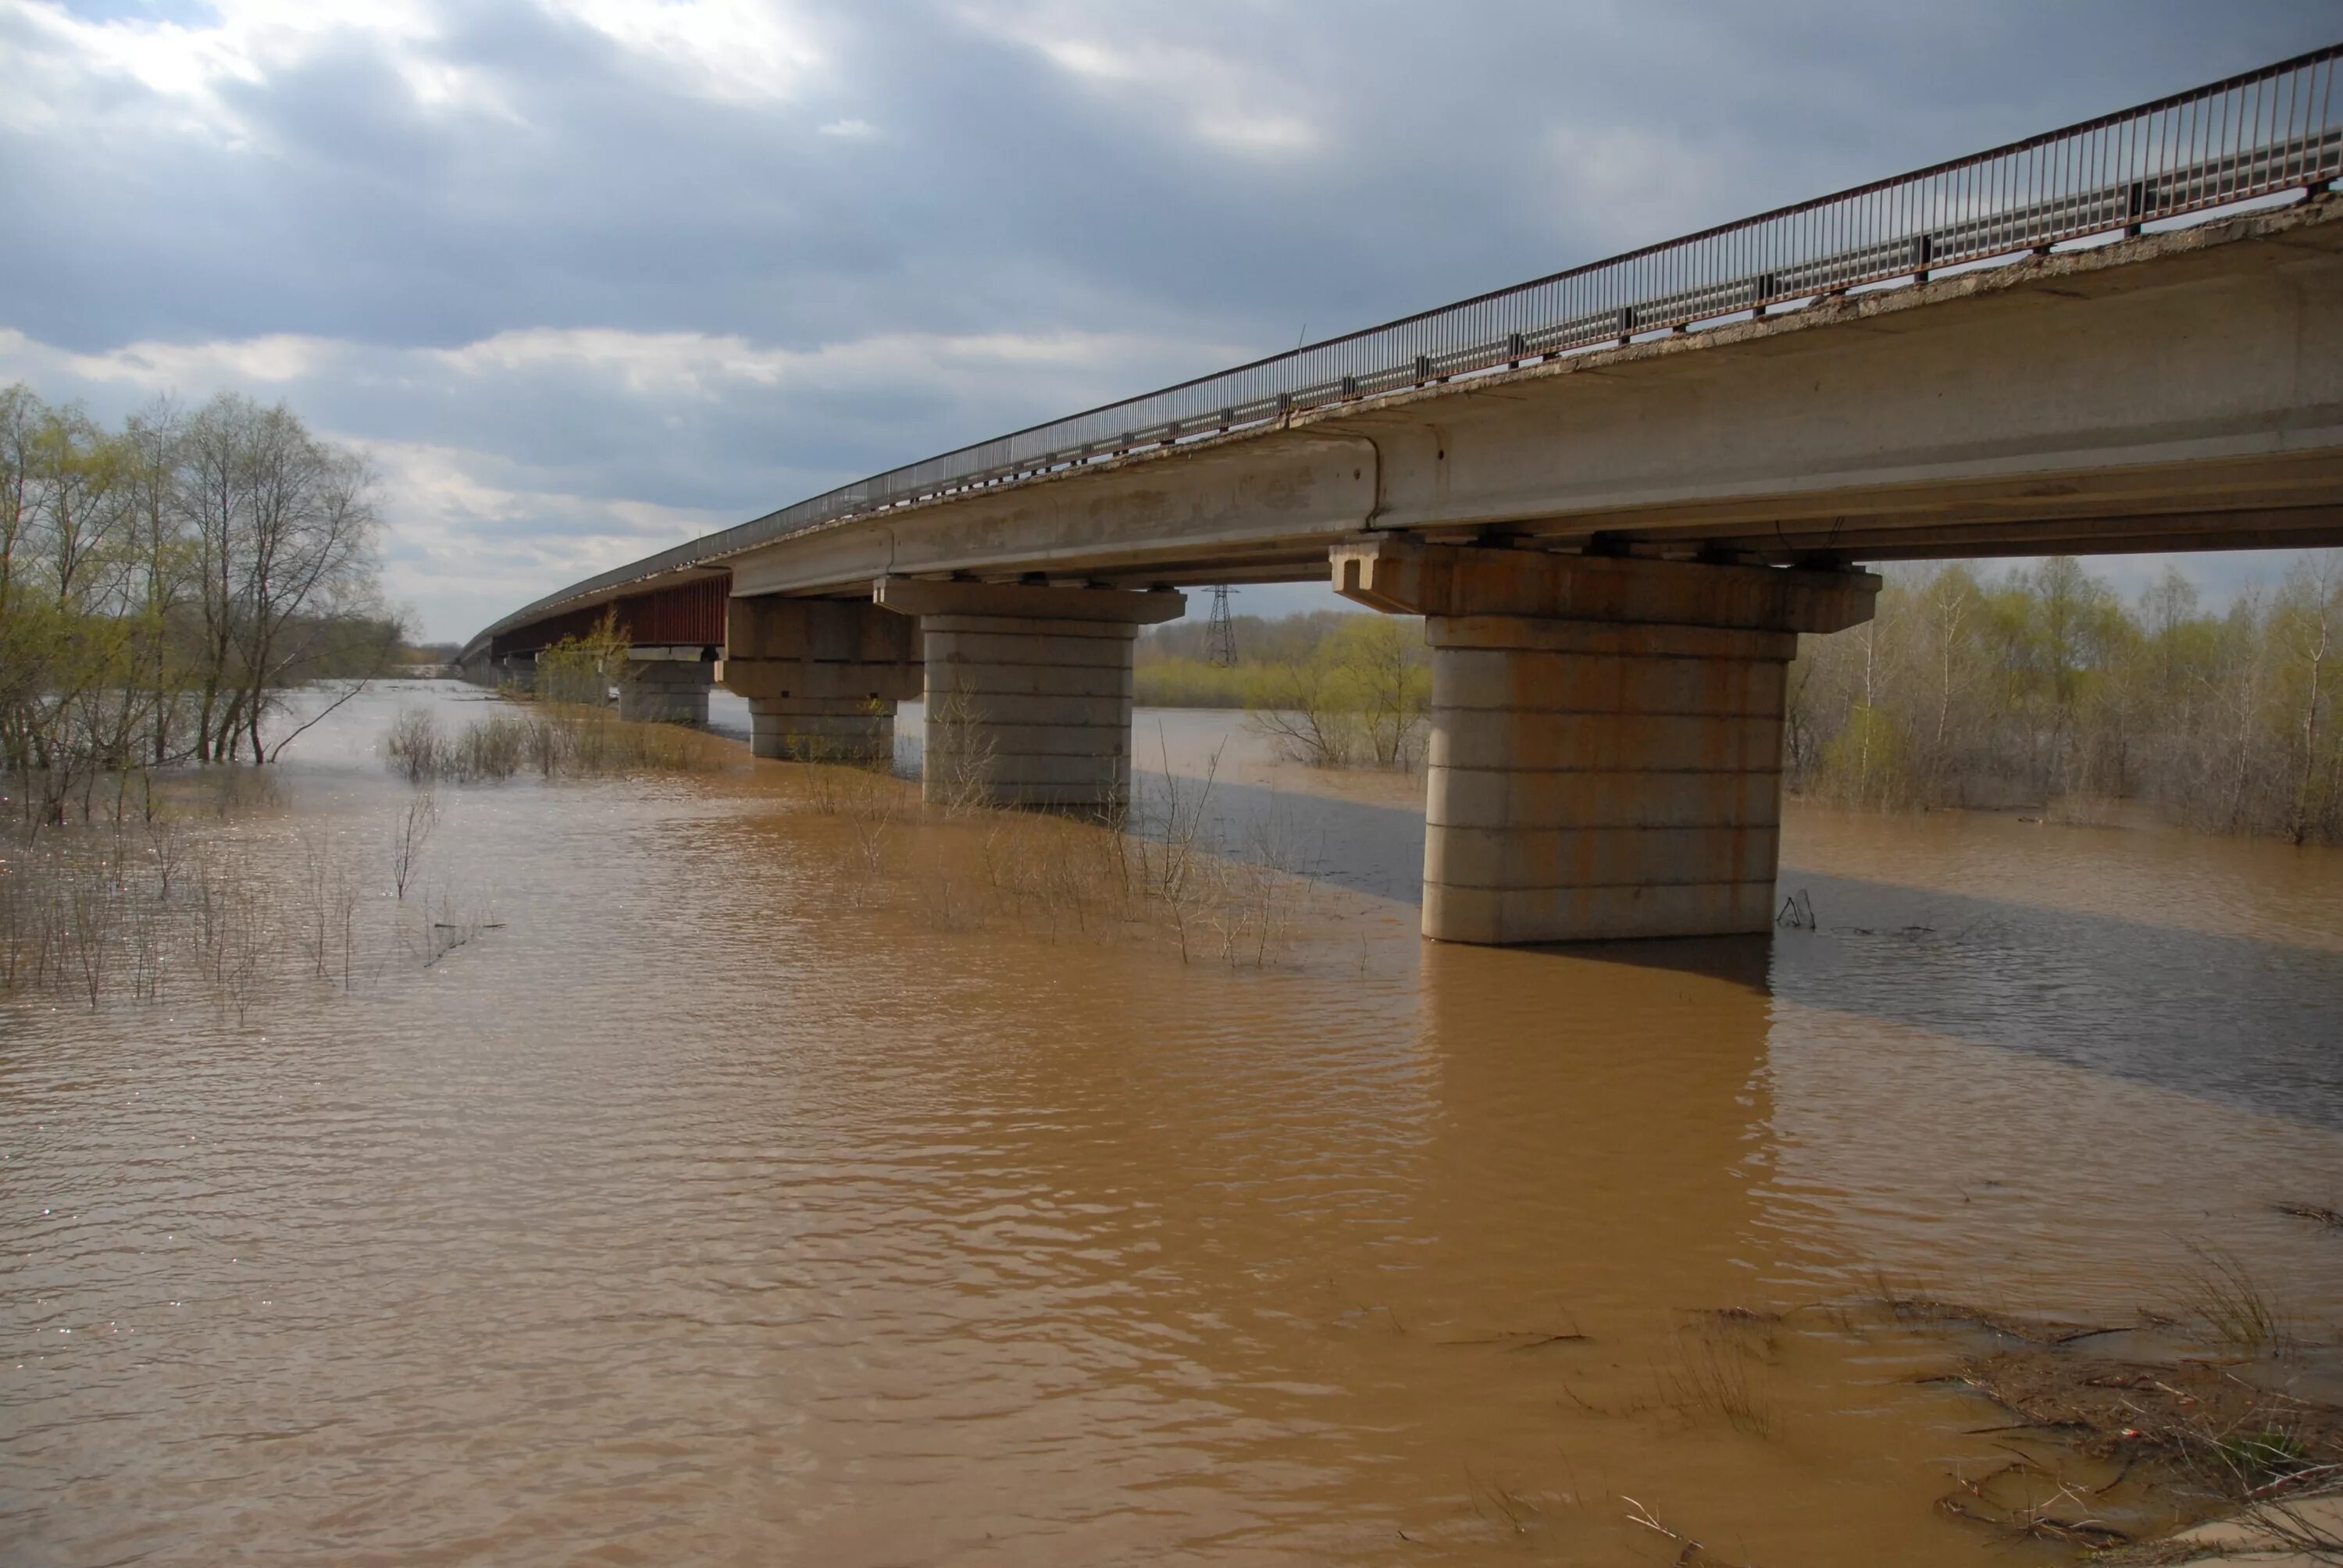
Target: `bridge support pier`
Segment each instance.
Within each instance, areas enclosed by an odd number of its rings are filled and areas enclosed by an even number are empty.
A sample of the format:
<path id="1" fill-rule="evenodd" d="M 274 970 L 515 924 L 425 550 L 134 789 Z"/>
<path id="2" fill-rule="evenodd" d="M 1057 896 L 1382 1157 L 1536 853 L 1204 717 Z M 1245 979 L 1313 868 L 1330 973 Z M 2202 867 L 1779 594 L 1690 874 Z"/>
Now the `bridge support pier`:
<path id="1" fill-rule="evenodd" d="M 892 761 L 897 699 L 750 699 L 752 753 L 761 758 L 877 766 Z"/>
<path id="2" fill-rule="evenodd" d="M 629 650 L 628 669 L 619 687 L 618 712 L 621 719 L 649 722 L 671 722 L 703 726 L 708 722 L 709 695 L 714 675 L 712 658 L 704 657 L 700 648 L 635 648 Z"/>
<path id="3" fill-rule="evenodd" d="M 828 600 L 761 596 L 730 599 L 723 684 L 750 701 L 753 753 L 758 757 L 885 765 L 891 761 L 897 704 L 920 693 L 920 675 L 916 627 L 862 600 Z"/>
<path id="4" fill-rule="evenodd" d="M 534 652 L 508 653 L 492 660 L 492 671 L 498 686 L 508 685 L 521 691 L 535 691 L 537 684 L 537 657 Z"/>
<path id="5" fill-rule="evenodd" d="M 1799 632 L 1830 632 L 1868 619 L 1880 580 L 1870 574 L 1605 558 L 1438 545 L 1384 536 L 1332 551 L 1336 590 L 1378 609 L 1424 615 L 1434 678 L 1427 789 L 1423 932 L 1440 940 L 1509 944 L 1754 932 L 1769 928 L 1776 865 L 1785 675 Z"/>
<path id="6" fill-rule="evenodd" d="M 1119 812 L 1130 796 L 1134 648 L 1139 627 L 1173 619 L 1184 611 L 1184 596 L 1172 592 L 884 579 L 875 592 L 877 605 L 919 620 L 925 671 L 924 795 L 930 802 L 978 801 L 986 805 L 1035 807 L 1107 816 Z"/>

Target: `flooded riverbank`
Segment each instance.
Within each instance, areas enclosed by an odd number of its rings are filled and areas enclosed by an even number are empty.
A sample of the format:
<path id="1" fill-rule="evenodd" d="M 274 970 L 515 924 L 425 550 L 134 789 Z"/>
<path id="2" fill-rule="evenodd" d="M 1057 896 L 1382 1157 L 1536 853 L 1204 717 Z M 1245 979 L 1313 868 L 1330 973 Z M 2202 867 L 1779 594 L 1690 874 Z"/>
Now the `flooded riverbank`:
<path id="1" fill-rule="evenodd" d="M 2343 1316 L 2343 1237 L 2275 1205 L 2343 1206 L 2343 856 L 2181 835 L 1791 811 L 1782 887 L 1808 892 L 1818 927 L 1758 940 L 1544 952 L 1430 947 L 1414 936 L 1422 817 L 1403 779 L 1295 779 L 1210 714 L 1144 714 L 1138 731 L 1150 799 L 1211 772 L 1213 832 L 1316 879 L 1272 962 L 1198 961 L 1161 937 L 939 915 L 913 824 L 871 855 L 776 763 L 693 778 L 444 787 L 417 895 L 478 929 L 433 961 L 385 936 L 347 984 L 289 979 L 236 1013 L 188 989 L 92 1009 L 54 992 L 0 998 L 0 1447 L 8 1561 L 953 1562 L 1677 1561 L 1638 1511 L 1734 1563 L 1946 1564 L 2072 1557 L 1947 1514 L 1937 1500 L 2006 1457 L 1996 1407 L 1934 1376 L 1974 1350 L 1971 1329 L 1860 1310 L 1889 1294 L 2095 1320 L 2188 1312 L 2187 1282 L 2214 1251 L 2246 1268 L 2308 1338 Z M 288 752 L 278 802 L 217 823 L 264 869 L 323 843 L 382 904 L 390 827 L 409 792 L 376 751 L 399 707 L 488 712 L 475 694 L 437 683 L 362 698 Z"/>

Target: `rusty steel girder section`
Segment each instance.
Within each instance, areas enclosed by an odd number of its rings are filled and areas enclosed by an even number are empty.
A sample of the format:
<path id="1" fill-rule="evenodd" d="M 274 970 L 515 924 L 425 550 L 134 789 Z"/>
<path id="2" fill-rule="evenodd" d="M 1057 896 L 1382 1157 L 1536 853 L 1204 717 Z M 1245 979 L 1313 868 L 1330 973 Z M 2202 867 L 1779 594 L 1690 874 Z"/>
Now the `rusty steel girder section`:
<path id="1" fill-rule="evenodd" d="M 569 638 L 589 636 L 606 614 L 613 616 L 620 635 L 633 645 L 698 646 L 710 658 L 725 645 L 730 586 L 729 571 L 669 587 L 627 596 L 555 615 L 499 634 L 492 639 L 491 657 L 537 651 Z"/>

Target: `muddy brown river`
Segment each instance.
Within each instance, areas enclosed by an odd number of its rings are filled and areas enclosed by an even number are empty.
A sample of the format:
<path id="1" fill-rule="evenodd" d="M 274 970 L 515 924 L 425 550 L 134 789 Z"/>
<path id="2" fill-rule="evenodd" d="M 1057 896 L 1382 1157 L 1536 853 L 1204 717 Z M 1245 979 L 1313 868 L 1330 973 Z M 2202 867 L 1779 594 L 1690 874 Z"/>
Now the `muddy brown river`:
<path id="1" fill-rule="evenodd" d="M 1818 925 L 1757 940 L 1537 951 L 1428 946 L 1413 932 L 1422 813 L 1405 779 L 1310 777 L 1269 759 L 1223 715 L 1141 714 L 1138 754 L 1150 792 L 1211 784 L 1208 830 L 1231 847 L 1270 839 L 1309 883 L 1271 962 L 956 918 L 893 888 L 920 872 L 908 829 L 856 874 L 850 823 L 809 808 L 779 763 L 677 778 L 445 786 L 412 901 L 469 935 L 445 954 L 373 940 L 341 973 L 226 1004 L 190 987 L 92 1008 L 52 990 L 0 997 L 0 1537 L 6 1563 L 1321 1563 L 1694 1561 L 1823 1568 L 2065 1561 L 2070 1548 L 2008 1541 L 1936 1505 L 2001 1452 L 1994 1407 L 1931 1376 L 1955 1350 L 1944 1329 L 1865 1320 L 1861 1304 L 1900 1292 L 2086 1321 L 2170 1310 L 2208 1254 L 2232 1259 L 2307 1325 L 2343 1319 L 2343 1238 L 2273 1205 L 2343 1206 L 2343 855 L 2153 829 L 1791 811 L 1781 888 L 1807 894 Z M 414 684 L 353 701 L 287 754 L 278 801 L 206 828 L 271 866 L 329 852 L 364 884 L 369 929 L 389 930 L 383 844 L 407 791 L 376 748 L 401 706 L 463 722 L 486 701 L 459 687 Z"/>

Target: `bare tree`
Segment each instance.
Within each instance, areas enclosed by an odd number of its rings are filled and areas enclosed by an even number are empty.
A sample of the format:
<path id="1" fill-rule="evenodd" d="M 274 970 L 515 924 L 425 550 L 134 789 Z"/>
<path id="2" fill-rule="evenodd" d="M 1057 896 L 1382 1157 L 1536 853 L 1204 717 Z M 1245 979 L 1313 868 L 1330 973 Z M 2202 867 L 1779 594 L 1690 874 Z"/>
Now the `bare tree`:
<path id="1" fill-rule="evenodd" d="M 20 383 L 0 388 L 0 617 L 7 613 L 27 538 L 40 505 L 35 477 L 37 433 L 46 408 Z"/>
<path id="2" fill-rule="evenodd" d="M 2337 620 L 2343 616 L 2343 551 L 2328 550 L 2303 558 L 2289 573 L 2276 607 L 2282 637 L 2295 668 L 2288 672 L 2300 682 L 2288 707 L 2298 716 L 2299 760 L 2295 774 L 2288 837 L 2300 845 L 2332 814 L 2336 804 L 2322 775 L 2338 765 L 2322 753 L 2337 749 L 2325 735 L 2325 710 L 2333 699 L 2326 666 L 2332 653 Z"/>
<path id="3" fill-rule="evenodd" d="M 195 554 L 185 535 L 179 485 L 179 462 L 183 421 L 175 405 L 164 400 L 127 420 L 122 439 L 126 459 L 122 486 L 126 550 L 135 558 L 140 643 L 126 689 L 146 695 L 146 757 L 157 767 L 185 755 L 178 739 L 184 732 L 184 686 L 178 668 L 182 651 L 177 622 L 195 588 Z"/>
<path id="4" fill-rule="evenodd" d="M 1946 785 L 1952 748 L 1955 709 L 1974 683 L 1971 628 L 1982 603 L 1978 580 L 1966 564 L 1956 563 L 1936 569 L 1916 588 L 1933 645 L 1930 658 L 1934 688 L 1934 709 L 1928 754 L 1927 792 L 1932 799 L 1940 796 Z"/>
<path id="5" fill-rule="evenodd" d="M 390 859 L 396 896 L 402 901 L 420 865 L 423 850 L 437 821 L 437 804 L 435 791 L 427 782 L 413 791 L 393 821 L 390 838 Z"/>
<path id="6" fill-rule="evenodd" d="M 123 520 L 126 453 L 119 439 L 108 435 L 77 407 L 51 410 L 35 433 L 34 455 L 42 481 L 41 521 L 46 535 L 45 550 L 50 587 L 61 605 L 102 595 L 105 588 L 85 582 L 86 574 L 105 567 L 107 544 Z"/>
<path id="7" fill-rule="evenodd" d="M 224 394 L 189 420 L 181 467 L 181 505 L 191 528 L 198 571 L 204 650 L 198 754 L 230 760 L 246 745 L 255 761 L 266 760 L 260 728 L 277 690 L 315 654 L 327 624 L 375 608 L 375 540 L 380 526 L 371 500 L 375 479 L 361 457 L 318 440 L 285 407 L 264 408 L 241 397 Z"/>
<path id="8" fill-rule="evenodd" d="M 1248 695 L 1252 728 L 1275 740 L 1288 756 L 1315 767 L 1342 767 L 1359 759 L 1382 769 L 1411 766 L 1417 759 L 1430 694 L 1430 667 L 1418 623 L 1411 619 L 1374 616 L 1343 616 L 1336 619 L 1313 651 L 1299 660 L 1264 665 Z"/>
<path id="9" fill-rule="evenodd" d="M 187 759 L 268 758 L 260 724 L 290 687 L 323 674 L 365 674 L 388 667 L 403 628 L 376 600 L 372 480 L 361 458 L 312 437 L 289 411 L 223 397 L 186 418 L 165 402 L 109 432 L 75 406 L 49 406 L 20 384 L 0 388 L 0 763 L 15 785 L 5 796 L 27 829 L 63 822 L 72 802 L 88 818 L 104 779 L 117 819 L 146 797 L 146 769 Z"/>

